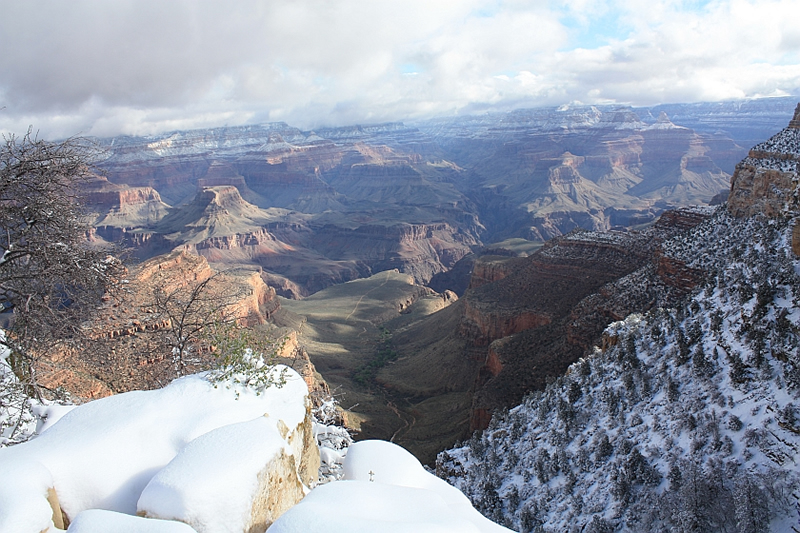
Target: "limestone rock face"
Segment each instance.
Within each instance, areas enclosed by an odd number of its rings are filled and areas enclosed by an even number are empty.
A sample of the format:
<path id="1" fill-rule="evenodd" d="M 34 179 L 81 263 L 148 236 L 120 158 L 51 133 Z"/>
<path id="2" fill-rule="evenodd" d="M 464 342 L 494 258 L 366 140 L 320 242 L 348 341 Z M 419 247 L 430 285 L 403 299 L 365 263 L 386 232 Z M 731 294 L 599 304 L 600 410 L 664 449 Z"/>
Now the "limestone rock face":
<path id="1" fill-rule="evenodd" d="M 304 495 L 303 487 L 298 478 L 295 462 L 292 457 L 281 451 L 278 456 L 268 463 L 258 474 L 258 488 L 253 498 L 250 519 L 243 533 L 264 532 L 276 519 L 302 499 Z M 195 528 L 199 532 L 203 530 Z"/>
<path id="2" fill-rule="evenodd" d="M 757 145 L 751 149 L 748 156 L 738 165 L 731 179 L 731 190 L 728 199 L 728 210 L 733 216 L 741 217 L 762 214 L 769 217 L 790 216 L 797 213 L 800 202 L 798 198 L 798 164 L 800 164 L 800 104 L 799 104 L 788 127 L 764 142 Z"/>

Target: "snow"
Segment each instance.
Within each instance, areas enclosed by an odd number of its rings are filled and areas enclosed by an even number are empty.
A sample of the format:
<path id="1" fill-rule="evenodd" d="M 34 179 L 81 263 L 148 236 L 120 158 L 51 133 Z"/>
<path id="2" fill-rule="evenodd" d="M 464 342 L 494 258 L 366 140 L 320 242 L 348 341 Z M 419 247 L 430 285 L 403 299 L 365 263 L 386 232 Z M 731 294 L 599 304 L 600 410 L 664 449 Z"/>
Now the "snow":
<path id="1" fill-rule="evenodd" d="M 252 496 L 256 493 L 259 474 L 282 449 L 290 455 L 294 452 L 282 437 L 275 423 L 267 417 L 261 417 L 256 419 L 229 425 L 210 431 L 191 442 L 164 468 L 157 473 L 145 488 L 138 502 L 138 511 L 148 516 L 180 520 L 190 524 L 202 531 L 225 532 L 241 532 L 245 530 L 250 518 Z"/>
<path id="2" fill-rule="evenodd" d="M 313 491 L 302 501 L 279 518 L 270 528 L 270 533 L 303 533 L 311 531 L 324 531 L 328 533 L 398 533 L 402 532 L 431 533 L 479 533 L 480 529 L 451 510 L 440 496 L 425 490 L 392 485 L 384 485 L 361 481 L 349 481 L 345 480 L 322 485 Z"/>
<path id="3" fill-rule="evenodd" d="M 281 419 L 288 428 L 294 428 L 304 420 L 307 388 L 301 377 L 293 370 L 283 367 L 275 370 L 285 372 L 286 382 L 282 387 L 272 387 L 259 394 L 248 388 L 212 384 L 202 375 L 187 376 L 174 381 L 163 389 L 151 391 L 135 391 L 93 401 L 71 410 L 39 436 L 26 443 L 0 449 L 0 477 L 3 481 L 0 491 L 0 531 L 42 531 L 41 523 L 50 523 L 52 513 L 45 499 L 48 488 L 55 487 L 61 507 L 69 518 L 87 509 L 103 509 L 135 515 L 139 497 L 152 478 L 191 442 L 217 428 L 256 419 L 269 421 L 275 428 Z M 245 465 L 250 465 L 249 455 L 264 443 L 251 439 L 237 447 L 218 435 L 209 437 L 186 452 L 200 458 L 218 454 L 222 459 L 197 465 L 198 477 L 187 481 L 198 483 L 204 469 L 221 468 L 227 455 Z M 228 496 L 232 499 L 244 492 L 245 486 L 239 486 Z M 174 479 L 181 470 L 179 461 L 170 471 Z M 245 445 L 251 446 L 244 454 Z"/>
<path id="4" fill-rule="evenodd" d="M 785 219 L 735 219 L 721 210 L 687 234 L 662 243 L 663 254 L 706 272 L 706 284 L 676 309 L 657 308 L 609 325 L 604 336 L 617 342 L 582 359 L 542 392 L 529 395 L 521 405 L 495 418 L 484 434 L 440 455 L 436 468 L 469 496 L 474 504 L 492 518 L 526 531 L 541 525 L 543 531 L 621 531 L 684 530 L 680 522 L 694 512 L 709 524 L 703 531 L 752 531 L 737 525 L 747 514 L 758 515 L 769 531 L 788 531 L 797 524 L 794 496 L 800 484 L 800 429 L 796 412 L 800 393 L 800 323 L 798 262 L 791 250 L 791 223 Z M 756 496 L 740 497 L 745 489 Z"/>
<path id="5" fill-rule="evenodd" d="M 37 402 L 31 408 L 33 413 L 37 419 L 37 426 L 35 432 L 38 435 L 48 429 L 70 411 L 77 407 L 76 405 L 64 405 L 56 403 L 41 404 Z"/>
<path id="6" fill-rule="evenodd" d="M 344 480 L 336 481 L 317 487 L 302 501 L 279 518 L 270 529 L 271 533 L 301 533 L 318 530 L 330 533 L 344 532 L 353 533 L 381 532 L 480 533 L 505 532 L 509 530 L 488 520 L 474 509 L 467 498 L 458 490 L 425 470 L 416 458 L 404 449 L 390 442 L 368 440 L 355 443 L 349 447 L 344 463 Z"/>
<path id="7" fill-rule="evenodd" d="M 111 511 L 93 509 L 81 512 L 70 525 L 67 531 L 73 533 L 196 533 L 194 529 L 188 525 L 180 522 L 142 518 Z"/>
<path id="8" fill-rule="evenodd" d="M 37 421 L 32 410 L 39 406 L 38 402 L 29 399 L 7 360 L 11 353 L 9 349 L 5 344 L 5 332 L 0 328 L 0 448 L 28 440 L 37 430 Z"/>
<path id="9" fill-rule="evenodd" d="M 21 459 L 10 463 L 0 463 L 0 527 L 0 531 L 9 533 L 16 532 L 38 532 L 47 530 L 52 524 L 52 510 L 47 500 L 48 488 L 53 486 L 52 474 L 40 462 Z"/>

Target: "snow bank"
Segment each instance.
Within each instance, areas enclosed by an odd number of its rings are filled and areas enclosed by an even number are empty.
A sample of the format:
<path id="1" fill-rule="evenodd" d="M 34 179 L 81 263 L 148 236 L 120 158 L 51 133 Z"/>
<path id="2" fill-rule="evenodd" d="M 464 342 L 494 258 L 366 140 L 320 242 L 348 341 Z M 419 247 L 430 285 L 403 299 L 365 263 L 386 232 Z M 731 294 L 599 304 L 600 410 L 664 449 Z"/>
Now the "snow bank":
<path id="1" fill-rule="evenodd" d="M 242 387 L 214 386 L 201 375 L 179 378 L 161 390 L 131 392 L 97 400 L 74 408 L 38 437 L 26 443 L 0 450 L 0 477 L 3 481 L 0 490 L 0 531 L 42 531 L 41 523 L 49 524 L 53 514 L 45 500 L 48 489 L 55 488 L 61 508 L 69 519 L 88 509 L 104 509 L 132 515 L 136 513 L 138 500 L 148 482 L 193 440 L 217 428 L 268 416 L 274 427 L 281 419 L 288 428 L 296 428 L 305 418 L 306 384 L 296 372 L 286 368 L 286 383 L 282 388 L 272 387 L 260 394 Z M 245 461 L 241 449 L 232 449 L 230 443 L 219 441 L 215 452 L 220 456 L 230 454 Z M 211 465 L 207 463 L 198 465 L 199 471 Z"/>
<path id="2" fill-rule="evenodd" d="M 318 530 L 328 532 L 365 533 L 379 531 L 387 533 L 412 531 L 420 533 L 488 533 L 509 531 L 480 515 L 461 492 L 425 470 L 416 458 L 401 447 L 385 441 L 361 441 L 350 446 L 344 461 L 345 480 L 332 482 L 314 489 L 306 498 L 278 519 L 270 529 L 270 533 L 301 533 Z"/>
<path id="3" fill-rule="evenodd" d="M 293 450 L 280 434 L 275 422 L 266 417 L 256 419 L 215 429 L 191 442 L 164 468 L 157 473 L 143 491 L 138 503 L 139 512 L 149 516 L 184 521 L 198 530 L 219 533 L 238 533 L 250 530 L 252 514 L 254 496 L 259 494 L 259 478 L 264 476 L 265 468 L 275 471 L 275 459 L 299 454 L 300 450 Z M 296 494 L 289 495 L 292 504 L 303 497 L 302 487 L 295 477 L 295 486 L 282 488 L 288 492 L 293 489 Z M 299 466 L 291 459 L 284 477 Z M 270 516 L 265 522 L 271 522 L 274 518 Z"/>
<path id="4" fill-rule="evenodd" d="M 0 529 L 3 533 L 22 532 L 38 532 L 47 530 L 52 525 L 53 511 L 48 501 L 48 489 L 53 486 L 52 474 L 39 462 L 22 459 L 17 461 L 0 463 L 0 521 Z"/>
<path id="5" fill-rule="evenodd" d="M 183 523 L 174 521 L 149 519 L 137 517 L 111 511 L 101 510 L 85 510 L 78 515 L 68 529 L 68 533 L 197 533 L 193 528 Z"/>

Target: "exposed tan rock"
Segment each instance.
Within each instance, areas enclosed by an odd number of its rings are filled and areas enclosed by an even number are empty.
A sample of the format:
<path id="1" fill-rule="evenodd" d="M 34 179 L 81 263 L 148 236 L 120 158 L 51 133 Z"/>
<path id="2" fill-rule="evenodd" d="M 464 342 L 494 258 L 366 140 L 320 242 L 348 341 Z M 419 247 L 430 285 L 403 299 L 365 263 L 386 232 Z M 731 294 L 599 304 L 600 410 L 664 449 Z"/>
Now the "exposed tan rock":
<path id="1" fill-rule="evenodd" d="M 746 158 L 738 165 L 731 179 L 731 188 L 728 200 L 728 210 L 733 216 L 742 217 L 762 214 L 769 217 L 788 216 L 799 211 L 800 201 L 798 197 L 798 166 L 800 162 L 800 105 L 799 103 L 789 126 L 768 140 L 753 147 Z"/>
<path id="2" fill-rule="evenodd" d="M 170 328 L 169 320 L 159 316 L 151 306 L 154 287 L 159 286 L 167 293 L 191 283 L 201 282 L 216 274 L 204 258 L 179 249 L 170 254 L 152 259 L 132 268 L 123 287 L 122 298 L 112 297 L 104 298 L 97 319 L 87 325 L 95 341 L 89 349 L 80 352 L 66 348 L 43 354 L 40 375 L 41 384 L 53 389 L 63 387 L 76 401 L 93 399 L 128 390 L 147 389 L 162 386 L 177 376 L 158 332 Z M 210 290 L 220 291 L 234 298 L 226 311 L 244 327 L 262 327 L 281 306 L 274 290 L 265 284 L 257 270 L 241 270 L 226 273 Z M 193 364 L 186 368 L 188 372 L 204 370 L 215 360 L 211 347 L 203 347 Z M 288 342 L 277 356 L 293 361 L 296 343 Z M 310 370 L 308 382 L 313 382 L 316 371 Z"/>
<path id="3" fill-rule="evenodd" d="M 69 525 L 69 522 L 64 515 L 59 502 L 57 494 L 54 488 L 49 488 L 47 492 L 47 500 L 53 511 L 53 525 L 58 529 L 66 530 Z"/>
<path id="4" fill-rule="evenodd" d="M 245 531 L 248 533 L 263 532 L 282 514 L 303 498 L 307 487 L 313 487 L 317 481 L 320 464 L 320 455 L 313 433 L 311 410 L 311 403 L 307 398 L 306 405 L 306 416 L 303 422 L 290 432 L 282 420 L 278 422 L 279 430 L 283 429 L 282 434 L 292 451 L 289 455 L 283 450 L 258 473 L 258 486 L 252 500 L 251 518 Z"/>
<path id="5" fill-rule="evenodd" d="M 268 463 L 258 475 L 258 488 L 253 496 L 250 519 L 244 533 L 262 533 L 282 514 L 301 500 L 304 496 L 303 487 L 298 477 L 294 458 L 281 451 L 278 456 Z M 199 530 L 198 533 L 205 533 Z"/>
<path id="6" fill-rule="evenodd" d="M 303 498 L 307 487 L 312 487 L 316 484 L 320 463 L 320 456 L 313 433 L 310 402 L 307 402 L 307 415 L 303 422 L 289 434 L 284 423 L 287 432 L 286 439 L 293 454 L 288 454 L 283 450 L 258 473 L 258 487 L 252 498 L 251 517 L 245 532 L 249 533 L 264 532 L 277 518 Z"/>
<path id="7" fill-rule="evenodd" d="M 777 170 L 760 168 L 749 164 L 739 164 L 732 178 L 731 192 L 728 198 L 728 209 L 731 214 L 738 217 L 745 217 L 760 213 L 770 217 L 775 217 L 784 214 L 788 208 L 795 208 L 796 201 L 794 194 L 797 187 L 795 172 L 782 172 Z"/>

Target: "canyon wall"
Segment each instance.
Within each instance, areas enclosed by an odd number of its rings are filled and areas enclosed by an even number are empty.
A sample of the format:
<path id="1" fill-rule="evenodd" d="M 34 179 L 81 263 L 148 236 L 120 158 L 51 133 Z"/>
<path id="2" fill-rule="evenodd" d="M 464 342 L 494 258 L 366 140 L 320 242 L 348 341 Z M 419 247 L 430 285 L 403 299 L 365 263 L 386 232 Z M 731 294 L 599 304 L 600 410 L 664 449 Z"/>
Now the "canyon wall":
<path id="1" fill-rule="evenodd" d="M 796 211 L 800 201 L 797 190 L 798 180 L 798 166 L 800 162 L 800 104 L 798 104 L 794 116 L 787 127 L 766 141 L 753 147 L 746 158 L 738 165 L 731 179 L 731 188 L 728 200 L 728 211 L 735 216 L 742 217 L 760 213 L 769 217 L 784 216 Z"/>

